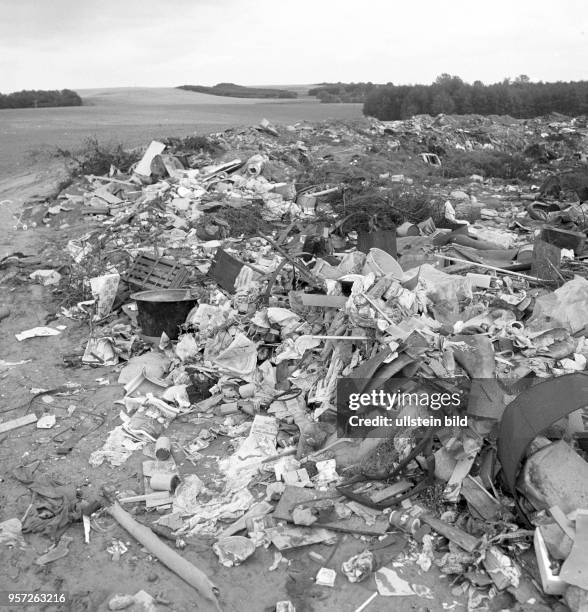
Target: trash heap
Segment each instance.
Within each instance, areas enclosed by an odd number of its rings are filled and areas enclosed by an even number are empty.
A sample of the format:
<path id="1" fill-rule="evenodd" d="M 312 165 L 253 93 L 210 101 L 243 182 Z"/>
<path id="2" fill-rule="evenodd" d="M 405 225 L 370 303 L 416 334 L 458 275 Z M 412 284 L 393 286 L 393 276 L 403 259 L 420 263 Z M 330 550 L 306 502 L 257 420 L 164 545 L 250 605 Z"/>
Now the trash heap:
<path id="1" fill-rule="evenodd" d="M 542 609 L 562 596 L 572 611 L 587 605 L 588 470 L 583 419 L 588 387 L 588 285 L 585 261 L 585 204 L 561 187 L 562 159 L 571 159 L 586 144 L 586 121 L 564 118 L 520 121 L 492 118 L 417 117 L 401 122 L 275 127 L 265 121 L 256 127 L 209 136 L 210 150 L 223 151 L 219 161 L 210 151 L 186 153 L 181 142 L 152 143 L 132 172 L 89 177 L 65 190 L 44 218 L 81 213 L 97 227 L 66 245 L 72 263 L 60 270 L 35 270 L 30 277 L 63 293 L 63 281 L 101 264 L 100 274 L 86 275 L 93 299 L 61 307 L 62 318 L 90 318 L 93 332 L 77 365 L 117 366 L 118 382 L 124 385 L 119 422 L 92 453 L 89 464 L 121 466 L 139 449 L 150 458 L 142 462 L 143 491 L 106 491 L 106 511 L 156 557 L 217 605 L 218 588 L 203 574 L 155 536 L 139 530 L 124 507 L 155 509 L 153 531 L 164 529 L 178 543 L 193 536 L 210 536 L 220 564 L 229 567 L 245 563 L 261 546 L 275 550 L 275 566 L 286 561 L 288 551 L 321 543 L 336 544 L 342 534 L 354 534 L 364 549 L 335 568 L 320 553 L 309 553 L 317 565 L 315 584 L 331 589 L 338 580 L 371 584 L 364 610 L 378 597 L 418 595 L 426 603 L 435 596 L 428 587 L 402 576 L 409 559 L 426 572 L 435 567 L 451 580 L 454 595 L 467 597 L 468 609 L 492 609 L 493 600 L 507 592 L 520 609 Z M 440 179 L 446 149 L 521 151 L 530 148 L 551 151 L 547 165 L 534 167 L 543 186 L 470 177 L 459 185 Z M 380 172 L 385 155 L 370 150 L 411 151 L 414 165 L 429 170 L 430 206 L 400 208 L 415 181 L 408 176 Z M 382 214 L 363 219 L 356 200 L 362 192 L 390 204 L 392 225 L 381 225 Z M 405 393 L 409 400 L 382 407 L 380 401 L 390 390 Z M 50 327 L 24 331 L 19 340 L 63 331 Z M 433 402 L 444 394 L 459 399 L 460 411 Z M 230 441 L 226 455 L 210 454 L 221 440 Z M 297 181 L 311 174 L 324 180 L 310 185 Z M 340 212 L 346 197 L 356 221 Z M 186 433 L 184 423 L 200 426 L 196 437 Z M 293 602 L 279 602 L 275 610 L 294 610 Z"/>

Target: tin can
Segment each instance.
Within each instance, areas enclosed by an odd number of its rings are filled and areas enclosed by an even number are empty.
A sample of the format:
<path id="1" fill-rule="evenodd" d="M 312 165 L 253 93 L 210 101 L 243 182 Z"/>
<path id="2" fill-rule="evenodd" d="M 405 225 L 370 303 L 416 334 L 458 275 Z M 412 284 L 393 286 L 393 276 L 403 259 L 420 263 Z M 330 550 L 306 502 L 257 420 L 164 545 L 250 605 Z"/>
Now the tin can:
<path id="1" fill-rule="evenodd" d="M 421 526 L 421 522 L 420 519 L 416 518 L 405 512 L 397 510 L 390 513 L 389 522 L 390 524 L 410 534 L 414 535 Z"/>
<path id="2" fill-rule="evenodd" d="M 159 437 L 156 442 L 155 447 L 155 455 L 158 460 L 164 461 L 170 458 L 171 454 L 171 440 L 167 437 Z"/>

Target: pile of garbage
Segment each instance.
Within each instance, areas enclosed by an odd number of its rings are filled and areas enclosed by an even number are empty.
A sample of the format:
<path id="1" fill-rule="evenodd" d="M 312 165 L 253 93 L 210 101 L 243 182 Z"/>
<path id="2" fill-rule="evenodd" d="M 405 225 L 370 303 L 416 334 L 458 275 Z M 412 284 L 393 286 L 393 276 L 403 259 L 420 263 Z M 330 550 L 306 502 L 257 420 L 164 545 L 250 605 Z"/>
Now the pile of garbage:
<path id="1" fill-rule="evenodd" d="M 29 276 L 62 294 L 72 274 L 84 275 L 93 298 L 61 306 L 61 319 L 90 319 L 92 332 L 83 355 L 69 365 L 116 366 L 122 386 L 120 421 L 90 456 L 90 466 L 121 466 L 139 449 L 150 458 L 143 462 L 144 490 L 106 491 L 101 506 L 148 550 L 217 606 L 218 589 L 206 576 L 132 518 L 123 506 L 157 509 L 152 530 L 165 529 L 177 543 L 196 535 L 210 536 L 220 564 L 230 567 L 244 563 L 262 546 L 274 550 L 276 567 L 291 549 L 338 541 L 339 534 L 353 534 L 366 546 L 335 569 L 317 552 L 316 584 L 331 589 L 337 580 L 371 583 L 373 592 L 359 611 L 384 596 L 434 597 L 429 588 L 403 577 L 402 567 L 410 558 L 426 573 L 433 566 L 451 578 L 454 593 L 467 596 L 469 610 L 491 609 L 493 599 L 507 591 L 523 610 L 550 606 L 561 595 L 571 610 L 583 610 L 587 604 L 588 471 L 584 410 L 588 388 L 588 295 L 585 206 L 573 193 L 557 200 L 538 185 L 512 184 L 473 175 L 461 189 L 431 174 L 438 200 L 419 217 L 399 210 L 396 227 L 381 229 L 374 220 L 361 228 L 340 214 L 336 203 L 366 188 L 411 190 L 411 176 L 382 174 L 370 179 L 356 174 L 373 146 L 395 152 L 410 141 L 417 165 L 442 169 L 443 148 L 520 150 L 550 141 L 558 165 L 564 148 L 581 150 L 587 134 L 585 120 L 526 120 L 512 129 L 494 120 L 417 117 L 407 122 L 373 122 L 355 129 L 347 125 L 274 127 L 265 121 L 257 127 L 210 136 L 210 142 L 224 152 L 220 161 L 204 151 L 186 154 L 180 145 L 153 142 L 128 176 L 113 168 L 108 176 L 89 176 L 65 192 L 42 213 L 47 220 L 77 213 L 91 218 L 96 229 L 67 243 L 68 267 L 35 270 Z M 300 187 L 297 176 L 335 163 L 350 170 L 343 178 Z M 63 333 L 58 325 L 23 331 L 17 339 Z M 219 440 L 230 440 L 231 452 L 222 457 L 203 453 Z M 70 521 L 105 511 L 72 507 Z M 183 433 L 184 422 L 202 425 L 196 438 Z M 7 520 L 0 524 L 0 542 L 11 537 Z M 381 551 L 392 545 L 395 555 L 382 564 Z M 179 457 L 198 471 L 182 474 Z M 293 602 L 279 602 L 275 610 L 294 610 Z M 204 477 L 197 469 L 205 464 L 215 477 Z M 247 158 L 231 154 L 252 149 Z"/>

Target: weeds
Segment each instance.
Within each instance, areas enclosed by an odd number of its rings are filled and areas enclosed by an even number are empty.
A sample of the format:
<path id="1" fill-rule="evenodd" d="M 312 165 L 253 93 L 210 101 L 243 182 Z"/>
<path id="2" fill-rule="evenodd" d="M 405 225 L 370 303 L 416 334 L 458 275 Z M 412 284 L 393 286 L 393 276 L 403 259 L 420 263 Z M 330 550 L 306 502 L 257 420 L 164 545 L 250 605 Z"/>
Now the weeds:
<path id="1" fill-rule="evenodd" d="M 178 137 L 169 137 L 161 141 L 175 151 L 175 155 L 201 154 L 206 153 L 213 155 L 220 153 L 223 150 L 221 146 L 213 142 L 207 136 L 193 135 L 182 138 Z"/>
<path id="2" fill-rule="evenodd" d="M 230 225 L 229 235 L 235 237 L 242 234 L 246 237 L 265 235 L 270 235 L 275 228 L 275 222 L 270 222 L 263 219 L 261 207 L 252 203 L 242 208 L 235 208 L 227 207 L 222 210 L 222 217 Z"/>
<path id="3" fill-rule="evenodd" d="M 350 189 L 345 192 L 342 198 L 330 202 L 330 211 L 317 214 L 317 222 L 333 222 L 333 214 L 340 219 L 353 215 L 345 230 L 367 231 L 377 229 L 383 230 L 392 229 L 406 221 L 416 223 L 431 217 L 435 218 L 437 208 L 434 203 L 432 195 L 425 189 L 415 189 L 408 191 L 401 188 L 382 190 L 371 188 L 358 193 Z"/>
<path id="4" fill-rule="evenodd" d="M 449 178 L 467 177 L 476 174 L 489 178 L 499 178 L 509 180 L 528 178 L 531 168 L 530 162 L 521 155 L 489 150 L 476 150 L 472 151 L 459 151 L 448 154 L 443 160 L 444 175 Z"/>
<path id="5" fill-rule="evenodd" d="M 100 143 L 96 137 L 88 137 L 79 150 L 73 151 L 57 148 L 56 156 L 64 159 L 72 176 L 79 176 L 89 174 L 100 175 L 107 174 L 112 166 L 123 172 L 128 172 L 131 166 L 140 159 L 140 153 L 136 150 L 126 150 L 122 143 Z"/>

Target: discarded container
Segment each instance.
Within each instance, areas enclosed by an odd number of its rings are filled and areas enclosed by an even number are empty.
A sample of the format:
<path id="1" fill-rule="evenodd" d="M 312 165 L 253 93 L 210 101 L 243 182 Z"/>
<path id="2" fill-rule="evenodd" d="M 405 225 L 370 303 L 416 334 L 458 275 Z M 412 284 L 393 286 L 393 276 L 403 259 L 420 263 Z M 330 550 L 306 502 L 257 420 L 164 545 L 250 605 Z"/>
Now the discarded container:
<path id="1" fill-rule="evenodd" d="M 421 525 L 420 519 L 413 517 L 407 513 L 396 510 L 391 513 L 389 519 L 390 524 L 404 531 L 413 535 L 417 532 Z"/>
<path id="2" fill-rule="evenodd" d="M 150 480 L 150 487 L 155 491 L 167 491 L 172 492 L 176 489 L 180 482 L 180 477 L 176 474 L 166 473 L 160 472 L 153 475 Z"/>
<path id="3" fill-rule="evenodd" d="M 160 289 L 134 293 L 130 297 L 137 302 L 138 310 L 138 322 L 144 335 L 159 337 L 164 331 L 171 340 L 178 339 L 178 326 L 185 322 L 187 316 L 191 309 L 197 304 L 197 300 L 190 295 L 189 291 L 182 289 Z"/>
<path id="4" fill-rule="evenodd" d="M 155 447 L 155 454 L 157 459 L 163 461 L 169 459 L 171 452 L 171 440 L 167 437 L 160 437 L 157 441 Z"/>
<path id="5" fill-rule="evenodd" d="M 251 176 L 258 176 L 262 173 L 266 160 L 265 156 L 257 154 L 251 157 L 246 163 L 246 167 L 247 173 Z"/>
<path id="6" fill-rule="evenodd" d="M 364 268 L 364 273 L 373 272 L 376 276 L 391 275 L 393 278 L 402 279 L 404 274 L 402 268 L 395 258 L 381 249 L 376 248 L 372 248 L 367 255 Z"/>
<path id="7" fill-rule="evenodd" d="M 409 222 L 405 222 L 397 228 L 396 232 L 398 236 L 403 237 L 412 236 L 416 236 L 420 235 L 420 231 L 418 226 Z"/>

